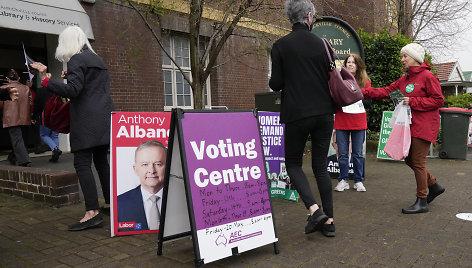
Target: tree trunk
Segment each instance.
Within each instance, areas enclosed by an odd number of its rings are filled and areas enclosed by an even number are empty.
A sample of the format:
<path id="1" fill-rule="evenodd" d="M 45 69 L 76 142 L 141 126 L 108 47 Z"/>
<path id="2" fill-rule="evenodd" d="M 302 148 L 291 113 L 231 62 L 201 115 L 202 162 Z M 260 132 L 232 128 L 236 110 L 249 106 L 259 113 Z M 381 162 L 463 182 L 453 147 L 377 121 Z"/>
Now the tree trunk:
<path id="1" fill-rule="evenodd" d="M 194 109 L 204 109 L 203 92 L 203 85 L 201 82 L 197 82 L 195 81 L 191 84 L 193 84 L 192 89 L 193 89 L 194 105 Z"/>
<path id="2" fill-rule="evenodd" d="M 200 25 L 203 8 L 203 0 L 191 0 L 190 3 L 189 26 L 189 34 L 190 56 L 190 62 L 192 78 L 192 82 L 190 85 L 192 89 L 194 104 L 194 109 L 203 109 L 204 105 L 202 101 L 202 91 L 203 85 L 202 76 L 204 65 L 200 60 L 199 41 L 200 33 Z"/>
<path id="3" fill-rule="evenodd" d="M 406 14 L 407 9 L 406 6 L 406 1 L 404 0 L 399 0 L 398 3 L 398 23 L 397 21 L 398 28 L 398 32 L 401 34 L 408 36 L 408 30 L 409 26 L 406 22 L 406 17 L 407 19 L 408 14 Z"/>

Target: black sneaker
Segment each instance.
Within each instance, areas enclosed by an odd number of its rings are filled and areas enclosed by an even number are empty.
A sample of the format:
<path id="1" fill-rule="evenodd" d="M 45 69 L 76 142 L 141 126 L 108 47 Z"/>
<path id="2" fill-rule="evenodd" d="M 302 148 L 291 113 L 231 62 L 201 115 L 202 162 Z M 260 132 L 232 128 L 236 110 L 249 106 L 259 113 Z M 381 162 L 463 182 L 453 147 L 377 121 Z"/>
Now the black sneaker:
<path id="1" fill-rule="evenodd" d="M 328 218 L 321 209 L 317 209 L 313 214 L 308 217 L 307 221 L 308 221 L 306 226 L 305 229 L 305 234 L 309 234 L 310 233 L 315 232 L 321 228 L 328 219 Z"/>
<path id="2" fill-rule="evenodd" d="M 322 228 L 322 232 L 324 236 L 329 237 L 335 237 L 335 226 L 333 222 L 330 224 L 323 224 Z"/>
<path id="3" fill-rule="evenodd" d="M 52 155 L 50 160 L 48 161 L 52 162 L 56 162 L 58 161 L 60 156 L 62 153 L 63 152 L 56 147 L 52 152 Z"/>

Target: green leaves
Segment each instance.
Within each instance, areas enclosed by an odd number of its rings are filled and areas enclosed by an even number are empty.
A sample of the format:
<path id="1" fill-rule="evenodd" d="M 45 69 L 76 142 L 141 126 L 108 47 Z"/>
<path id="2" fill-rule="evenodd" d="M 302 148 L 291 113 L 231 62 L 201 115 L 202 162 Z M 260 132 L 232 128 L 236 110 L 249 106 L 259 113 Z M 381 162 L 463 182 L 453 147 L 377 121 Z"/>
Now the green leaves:
<path id="1" fill-rule="evenodd" d="M 403 68 L 401 61 L 400 51 L 402 47 L 411 42 L 406 36 L 399 34 L 392 35 L 387 31 L 385 29 L 377 34 L 366 33 L 363 29 L 359 29 L 358 33 L 364 46 L 366 67 L 368 76 L 371 79 L 372 87 L 384 87 L 389 85 L 403 75 Z M 393 111 L 394 107 L 393 102 L 389 99 L 383 100 L 373 100 L 371 108 L 367 110 L 368 129 L 379 132 L 380 130 L 381 119 L 383 111 Z"/>
<path id="2" fill-rule="evenodd" d="M 449 107 L 469 108 L 472 103 L 472 96 L 469 94 L 461 94 L 459 95 L 452 95 L 445 99 L 445 105 Z"/>

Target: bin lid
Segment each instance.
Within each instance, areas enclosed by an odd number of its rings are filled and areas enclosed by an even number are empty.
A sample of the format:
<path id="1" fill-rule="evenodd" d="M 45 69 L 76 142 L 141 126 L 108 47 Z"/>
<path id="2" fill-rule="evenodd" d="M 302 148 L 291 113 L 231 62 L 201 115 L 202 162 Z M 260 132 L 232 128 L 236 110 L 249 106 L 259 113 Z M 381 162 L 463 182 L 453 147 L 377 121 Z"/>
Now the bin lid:
<path id="1" fill-rule="evenodd" d="M 447 108 L 441 108 L 439 109 L 440 113 L 452 113 L 468 115 L 472 115 L 472 111 L 468 109 L 464 108 L 454 107 L 449 107 Z"/>

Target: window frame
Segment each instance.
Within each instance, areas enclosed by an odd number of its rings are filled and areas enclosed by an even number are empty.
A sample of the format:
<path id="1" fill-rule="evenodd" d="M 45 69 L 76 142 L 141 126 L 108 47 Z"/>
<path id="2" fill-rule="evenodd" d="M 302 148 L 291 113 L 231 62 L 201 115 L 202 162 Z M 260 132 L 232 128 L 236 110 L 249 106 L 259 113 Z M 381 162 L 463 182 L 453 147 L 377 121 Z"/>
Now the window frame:
<path id="1" fill-rule="evenodd" d="M 164 100 L 164 111 L 169 111 L 173 108 L 192 109 L 194 108 L 193 90 L 181 74 L 180 70 L 177 67 L 167 56 L 162 50 L 162 62 L 161 66 L 162 72 L 163 94 Z M 170 50 L 169 53 L 176 62 L 181 64 L 180 68 L 187 74 L 190 79 L 192 79 L 190 63 L 190 46 L 188 34 L 172 32 L 166 34 L 162 34 L 162 42 L 164 47 Z M 209 75 L 204 85 L 203 91 L 204 107 L 207 109 L 211 109 L 211 100 L 210 79 Z M 186 55 L 179 54 L 175 43 L 181 41 L 187 41 L 188 54 Z M 188 85 L 190 92 L 190 105 L 186 105 L 185 96 L 186 85 Z M 179 96 L 183 94 L 184 105 L 178 106 Z M 166 98 L 171 95 L 172 101 L 172 105 L 166 105 Z M 172 84 L 171 85 L 171 94 L 166 93 L 166 84 Z M 178 85 L 182 83 L 183 85 L 183 93 L 179 93 Z M 166 72 L 170 72 L 170 83 L 166 78 Z M 186 59 L 188 59 L 188 66 L 182 66 Z M 180 46 L 180 53 L 185 50 L 185 46 Z M 204 45 L 203 50 L 207 43 L 203 43 Z M 178 82 L 177 79 L 181 76 Z"/>

